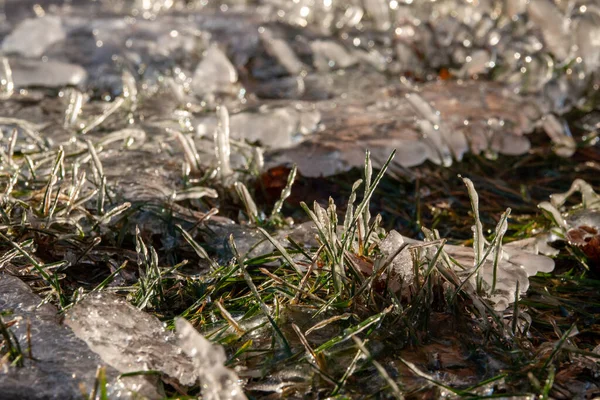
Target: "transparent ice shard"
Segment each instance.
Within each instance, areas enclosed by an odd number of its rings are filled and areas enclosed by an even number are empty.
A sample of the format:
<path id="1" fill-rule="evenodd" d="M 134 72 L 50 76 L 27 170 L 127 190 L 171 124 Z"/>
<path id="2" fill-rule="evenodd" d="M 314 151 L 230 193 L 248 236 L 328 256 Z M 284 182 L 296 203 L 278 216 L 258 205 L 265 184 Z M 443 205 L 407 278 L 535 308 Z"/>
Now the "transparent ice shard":
<path id="1" fill-rule="evenodd" d="M 223 366 L 227 360 L 223 347 L 217 344 L 212 343 L 199 334 L 193 326 L 183 318 L 176 319 L 176 329 L 179 340 L 179 344 L 187 356 L 191 358 L 202 387 L 202 398 L 208 400 L 245 400 L 246 398 L 241 387 L 239 378 L 235 372 Z"/>
<path id="2" fill-rule="evenodd" d="M 122 298 L 106 293 L 91 293 L 66 313 L 65 324 L 71 328 L 77 337 L 86 342 L 91 349 L 101 357 L 104 362 L 121 373 L 155 370 L 175 379 L 183 385 L 192 385 L 196 382 L 197 376 L 190 359 L 183 355 L 174 335 L 166 329 L 158 319 L 136 308 Z M 158 393 L 154 383 L 138 375 L 131 383 L 126 382 L 128 386 L 150 394 L 155 398 Z"/>
<path id="3" fill-rule="evenodd" d="M 529 17 L 541 30 L 544 41 L 549 50 L 554 54 L 557 59 L 561 61 L 566 59 L 569 55 L 571 46 L 569 28 L 570 19 L 566 18 L 551 0 L 538 0 L 528 2 L 527 11 Z"/>
<path id="4" fill-rule="evenodd" d="M 301 62 L 292 49 L 284 40 L 274 37 L 273 33 L 268 28 L 260 28 L 260 37 L 268 53 L 273 57 L 292 75 L 297 75 L 305 69 L 305 65 Z"/>
<path id="5" fill-rule="evenodd" d="M 48 47 L 57 42 L 64 40 L 66 36 L 60 17 L 51 15 L 42 17 L 23 20 L 2 42 L 2 50 L 8 54 L 19 54 L 28 57 L 38 57 L 42 56 Z"/>
<path id="6" fill-rule="evenodd" d="M 576 143 L 565 120 L 559 120 L 554 114 L 547 114 L 542 120 L 542 127 L 555 145 L 555 153 L 562 157 L 570 157 L 576 152 Z"/>
<path id="7" fill-rule="evenodd" d="M 310 46 L 313 52 L 313 62 L 316 68 L 320 71 L 328 71 L 331 69 L 344 69 L 356 64 L 358 60 L 354 55 L 350 53 L 343 47 L 339 44 L 333 41 L 319 40 L 311 42 Z"/>
<path id="8" fill-rule="evenodd" d="M 391 230 L 386 237 L 379 244 L 379 248 L 386 260 L 392 257 L 391 264 L 394 274 L 400 277 L 402 281 L 410 283 L 414 276 L 414 267 L 412 258 L 408 249 L 406 248 L 398 253 L 402 246 L 406 243 L 401 234 L 394 230 Z"/>
<path id="9" fill-rule="evenodd" d="M 236 69 L 231 63 L 223 51 L 216 45 L 212 45 L 206 52 L 202 60 L 195 69 L 192 80 L 192 89 L 195 94 L 201 97 L 208 94 L 221 92 L 226 93 L 230 92 L 233 84 L 237 81 L 238 77 Z"/>

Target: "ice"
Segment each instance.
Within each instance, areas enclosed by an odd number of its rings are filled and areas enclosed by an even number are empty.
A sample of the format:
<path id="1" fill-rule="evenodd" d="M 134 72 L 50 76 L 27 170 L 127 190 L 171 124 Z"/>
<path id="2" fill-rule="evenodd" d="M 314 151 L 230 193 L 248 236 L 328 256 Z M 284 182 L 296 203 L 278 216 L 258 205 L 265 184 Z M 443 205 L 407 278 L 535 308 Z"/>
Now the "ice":
<path id="1" fill-rule="evenodd" d="M 216 45 L 212 45 L 206 52 L 203 58 L 194 71 L 193 78 L 192 88 L 195 94 L 201 97 L 211 93 L 222 92 L 230 92 L 233 84 L 237 82 L 238 76 L 236 70 L 222 50 Z"/>
<path id="2" fill-rule="evenodd" d="M 570 157 L 576 152 L 576 143 L 572 136 L 566 121 L 560 121 L 555 115 L 550 114 L 543 117 L 542 124 L 544 129 L 556 147 L 555 151 L 559 156 L 566 157 Z"/>
<path id="3" fill-rule="evenodd" d="M 318 71 L 327 71 L 334 68 L 340 68 L 344 69 L 356 64 L 358 60 L 356 58 L 340 45 L 332 41 L 319 40 L 311 42 L 310 46 L 313 52 L 313 62 Z"/>
<path id="4" fill-rule="evenodd" d="M 262 145 L 274 149 L 289 147 L 301 140 L 303 135 L 311 133 L 315 130 L 320 118 L 320 113 L 316 111 L 306 110 L 296 110 L 290 107 L 265 109 L 256 113 L 246 112 L 234 115 L 231 119 L 231 126 L 232 136 L 238 138 L 247 140 L 251 142 L 258 142 Z"/>
<path id="5" fill-rule="evenodd" d="M 66 33 L 62 25 L 61 19 L 56 16 L 48 15 L 43 17 L 23 20 L 2 42 L 2 49 L 5 53 L 12 54 L 19 54 L 28 57 L 41 57 L 51 45 L 65 39 Z"/>
<path id="6" fill-rule="evenodd" d="M 527 11 L 530 19 L 541 29 L 544 40 L 550 51 L 560 60 L 564 60 L 569 56 L 571 42 L 570 44 L 569 24 L 570 20 L 564 17 L 561 12 L 551 0 L 538 0 L 528 2 Z"/>
<path id="7" fill-rule="evenodd" d="M 102 365 L 102 360 L 81 340 L 77 338 L 69 328 L 61 325 L 57 309 L 51 305 L 42 303 L 42 299 L 31 291 L 29 287 L 18 278 L 7 275 L 0 275 L 0 310 L 11 313 L 2 316 L 5 323 L 12 319 L 18 322 L 9 329 L 15 334 L 23 351 L 27 354 L 29 346 L 27 339 L 27 327 L 30 323 L 32 360 L 25 356 L 23 367 L 9 367 L 4 371 L 0 366 L 0 399 L 10 399 L 25 398 L 34 400 L 39 399 L 81 399 L 80 383 L 85 387 L 86 392 L 90 393 L 94 385 L 97 367 Z M 108 366 L 107 371 L 108 382 L 113 382 L 118 372 Z M 109 393 L 118 394 L 121 390 L 120 385 L 111 383 Z M 126 392 L 121 392 L 123 398 L 129 398 Z"/>
<path id="8" fill-rule="evenodd" d="M 179 339 L 179 343 L 184 352 L 191 358 L 197 374 L 200 380 L 202 389 L 202 398 L 208 400 L 244 400 L 246 398 L 240 385 L 240 381 L 236 373 L 224 366 L 227 359 L 224 349 L 219 345 L 210 342 L 197 332 L 191 324 L 182 318 L 176 319 L 176 328 Z"/>
<path id="9" fill-rule="evenodd" d="M 532 121 L 539 113 L 534 105 L 530 105 L 533 109 L 529 110 L 522 101 L 503 86 L 481 82 L 462 82 L 429 83 L 420 86 L 418 93 L 401 85 L 378 86 L 374 81 L 368 91 L 361 87 L 354 88 L 356 96 L 336 101 L 334 108 L 320 102 L 319 108 L 321 119 L 319 131 L 287 149 L 266 153 L 267 166 L 288 162 L 296 163 L 300 172 L 306 176 L 329 176 L 363 165 L 365 149 L 370 149 L 376 161 L 385 159 L 393 149 L 398 150 L 394 162 L 406 167 L 413 167 L 427 160 L 445 165 L 462 158 L 467 151 L 478 154 L 484 152 L 518 155 L 526 153 L 530 147 L 529 139 L 523 134 L 530 132 L 534 126 Z M 354 76 L 347 71 L 335 84 L 342 82 L 348 85 L 354 84 Z M 365 78 L 365 85 L 370 82 Z"/>
<path id="10" fill-rule="evenodd" d="M 33 60 L 17 58 L 10 58 L 9 63 L 12 70 L 12 79 L 16 88 L 22 88 L 39 86 L 43 87 L 58 88 L 66 86 L 79 86 L 85 83 L 87 76 L 87 72 L 79 65 L 67 63 L 59 61 L 49 61 Z"/>
<path id="11" fill-rule="evenodd" d="M 597 72 L 600 67 L 600 14 L 590 12 L 580 17 L 577 22 L 576 31 L 576 41 L 578 50 L 578 54 L 582 57 L 585 66 L 585 70 L 589 73 Z"/>
<path id="12" fill-rule="evenodd" d="M 273 33 L 268 28 L 261 28 L 260 35 L 262 41 L 268 53 L 278 61 L 287 71 L 290 75 L 296 75 L 303 71 L 305 68 L 304 64 L 300 61 L 292 49 L 284 40 L 274 37 Z"/>
<path id="13" fill-rule="evenodd" d="M 197 376 L 191 361 L 184 355 L 178 346 L 175 335 L 168 331 L 158 319 L 134 307 L 122 298 L 106 293 L 92 293 L 67 312 L 64 323 L 72 329 L 75 335 L 82 340 L 109 365 L 121 373 L 155 370 L 177 380 L 181 385 L 191 386 L 196 382 Z M 125 383 L 131 387 L 139 387 L 141 391 L 152 398 L 160 398 L 154 383 L 142 377 L 133 377 L 134 381 Z"/>
<path id="14" fill-rule="evenodd" d="M 401 234 L 394 230 L 391 230 L 385 238 L 379 244 L 379 248 L 384 257 L 384 260 L 389 260 L 392 256 L 391 264 L 394 274 L 400 277 L 405 284 L 410 284 L 410 283 L 414 277 L 414 268 L 413 261 L 408 248 L 406 248 L 397 253 L 401 247 L 405 244 L 405 241 Z"/>

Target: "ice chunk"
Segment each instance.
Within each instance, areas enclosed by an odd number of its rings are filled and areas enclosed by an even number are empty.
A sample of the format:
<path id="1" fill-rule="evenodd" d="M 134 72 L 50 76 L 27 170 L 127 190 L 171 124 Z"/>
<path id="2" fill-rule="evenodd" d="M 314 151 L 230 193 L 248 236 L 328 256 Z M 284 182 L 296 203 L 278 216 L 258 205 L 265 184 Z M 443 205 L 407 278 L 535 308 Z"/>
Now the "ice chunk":
<path id="1" fill-rule="evenodd" d="M 388 30 L 391 26 L 391 22 L 389 5 L 387 0 L 364 0 L 364 7 L 368 14 L 374 22 L 376 29 L 381 30 Z"/>
<path id="2" fill-rule="evenodd" d="M 578 20 L 576 31 L 576 41 L 578 50 L 578 54 L 582 57 L 585 66 L 585 70 L 589 73 L 596 71 L 600 68 L 600 16 L 596 13 L 587 13 Z"/>
<path id="3" fill-rule="evenodd" d="M 181 351 L 177 345 L 175 336 L 164 328 L 163 324 L 156 318 L 134 307 L 126 301 L 113 295 L 105 293 L 92 293 L 66 313 L 65 322 L 81 340 L 85 341 L 91 349 L 101 357 L 103 361 L 121 373 L 152 370 L 157 370 L 177 380 L 183 385 L 192 385 L 196 382 L 197 376 L 191 362 Z M 156 392 L 154 385 L 143 379 L 135 383 L 149 392 Z"/>
<path id="4" fill-rule="evenodd" d="M 9 62 L 12 72 L 12 79 L 16 88 L 34 87 L 36 86 L 58 88 L 69 85 L 76 86 L 83 84 L 87 78 L 87 73 L 81 66 L 73 64 L 56 61 L 51 61 L 31 60 L 11 58 Z"/>
<path id="5" fill-rule="evenodd" d="M 2 50 L 7 54 L 16 53 L 28 57 L 41 57 L 49 46 L 65 39 L 66 33 L 63 27 L 60 17 L 48 15 L 40 18 L 25 19 L 6 37 L 2 43 Z"/>
<path id="6" fill-rule="evenodd" d="M 316 111 L 297 111 L 290 107 L 280 108 L 262 110 L 258 113 L 244 112 L 231 116 L 231 128 L 232 136 L 237 138 L 244 139 L 253 142 L 258 141 L 264 146 L 275 149 L 288 147 L 296 143 L 301 140 L 302 135 L 308 134 L 314 131 L 320 119 L 320 113 Z"/>
<path id="7" fill-rule="evenodd" d="M 229 92 L 231 89 L 231 85 L 237 82 L 238 76 L 235 68 L 220 48 L 216 45 L 212 45 L 206 52 L 202 60 L 195 69 L 192 84 L 192 89 L 196 95 L 201 97 L 211 93 L 224 92 Z"/>
<path id="8" fill-rule="evenodd" d="M 566 121 L 560 121 L 557 117 L 552 114 L 547 114 L 542 120 L 542 124 L 545 131 L 555 145 L 555 153 L 562 157 L 570 157 L 576 152 L 576 143 L 572 136 Z"/>
<path id="9" fill-rule="evenodd" d="M 176 321 L 176 327 L 180 345 L 184 352 L 192 359 L 195 371 L 200 380 L 202 389 L 202 398 L 208 400 L 245 400 L 246 398 L 240 385 L 240 381 L 236 373 L 224 366 L 227 359 L 223 347 L 217 344 L 213 344 L 199 334 L 191 324 L 184 319 L 178 318 Z"/>
<path id="10" fill-rule="evenodd" d="M 406 248 L 397 253 L 405 243 L 405 241 L 401 234 L 394 230 L 393 230 L 388 233 L 385 239 L 379 243 L 379 248 L 383 255 L 385 260 L 387 260 L 391 257 L 393 257 L 391 264 L 393 271 L 396 275 L 400 277 L 403 282 L 410 282 L 414 276 L 414 267 L 412 258 L 408 249 Z"/>
<path id="11" fill-rule="evenodd" d="M 0 398 L 7 399 L 25 398 L 34 400 L 39 399 L 78 399 L 82 396 L 80 384 L 90 393 L 94 385 L 97 367 L 102 365 L 102 360 L 81 340 L 77 338 L 69 328 L 60 325 L 58 311 L 51 305 L 42 303 L 42 299 L 31 291 L 29 287 L 18 278 L 7 275 L 0 275 L 0 310 L 8 314 L 2 316 L 5 323 L 10 320 L 18 321 L 10 329 L 15 335 L 26 356 L 29 345 L 27 339 L 28 324 L 30 324 L 32 359 L 25 357 L 23 367 L 10 367 L 4 371 L 0 369 Z M 112 382 L 117 377 L 117 371 L 109 367 L 106 372 L 108 381 Z M 108 394 L 118 395 L 121 386 L 110 384 Z M 126 392 L 120 392 L 123 398 L 129 398 Z"/>
<path id="12" fill-rule="evenodd" d="M 266 28 L 260 28 L 260 36 L 267 52 L 273 57 L 287 70 L 289 74 L 296 75 L 303 71 L 305 68 L 304 64 L 300 61 L 292 49 L 283 39 L 275 38 L 270 30 Z"/>
<path id="13" fill-rule="evenodd" d="M 339 68 L 343 69 L 356 64 L 358 60 L 354 55 L 350 53 L 340 45 L 333 41 L 318 40 L 311 42 L 310 46 L 313 52 L 313 62 L 316 68 L 320 71 L 327 71 L 334 68 Z"/>
<path id="14" fill-rule="evenodd" d="M 544 41 L 549 50 L 561 61 L 566 59 L 569 55 L 571 42 L 570 41 L 569 24 L 570 20 L 561 14 L 561 12 L 555 4 L 549 0 L 537 0 L 528 2 L 527 11 L 529 18 L 541 29 Z"/>

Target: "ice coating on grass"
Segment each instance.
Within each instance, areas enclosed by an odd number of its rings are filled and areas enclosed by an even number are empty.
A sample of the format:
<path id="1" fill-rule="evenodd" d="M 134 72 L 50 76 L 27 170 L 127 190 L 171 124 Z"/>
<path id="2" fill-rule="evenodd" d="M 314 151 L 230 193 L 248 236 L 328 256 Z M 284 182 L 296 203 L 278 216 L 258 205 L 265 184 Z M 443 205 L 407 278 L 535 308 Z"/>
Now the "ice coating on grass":
<path id="1" fill-rule="evenodd" d="M 27 57 L 38 57 L 42 56 L 48 47 L 57 42 L 64 40 L 67 36 L 62 24 L 60 17 L 49 15 L 43 17 L 27 19 L 22 21 L 2 42 L 2 50 L 7 54 L 17 53 Z"/>
<path id="2" fill-rule="evenodd" d="M 54 306 L 42 303 L 42 299 L 37 295 L 19 278 L 7 275 L 0 275 L 0 311 L 7 313 L 1 317 L 5 323 L 14 319 L 18 322 L 9 329 L 15 334 L 25 355 L 28 355 L 27 325 L 30 324 L 31 338 L 31 353 L 34 359 L 24 358 L 24 367 L 12 367 L 6 365 L 0 367 L 0 399 L 10 399 L 25 398 L 35 400 L 40 399 L 82 399 L 81 384 L 85 389 L 88 394 L 93 390 L 97 367 L 103 364 L 101 358 L 96 354 L 66 326 L 61 325 L 58 311 Z M 109 387 L 109 395 L 126 399 L 130 396 L 119 383 L 115 382 L 117 371 L 109 367 L 106 371 Z"/>
<path id="3" fill-rule="evenodd" d="M 92 293 L 67 312 L 65 324 L 71 328 L 77 337 L 86 342 L 91 349 L 101 357 L 104 362 L 121 373 L 156 370 L 176 380 L 183 385 L 193 385 L 196 381 L 197 377 L 191 362 L 181 351 L 173 334 L 167 330 L 158 319 L 134 307 L 122 298 L 106 293 Z M 152 397 L 156 398 L 156 385 L 139 375 L 134 383 L 146 392 L 155 393 Z"/>
<path id="4" fill-rule="evenodd" d="M 176 329 L 179 340 L 179 344 L 183 350 L 192 360 L 196 373 L 199 378 L 202 389 L 202 398 L 208 400 L 245 400 L 246 398 L 241 387 L 239 378 L 235 372 L 224 366 L 227 359 L 223 347 L 217 344 L 212 343 L 199 334 L 191 324 L 181 317 L 176 320 Z"/>

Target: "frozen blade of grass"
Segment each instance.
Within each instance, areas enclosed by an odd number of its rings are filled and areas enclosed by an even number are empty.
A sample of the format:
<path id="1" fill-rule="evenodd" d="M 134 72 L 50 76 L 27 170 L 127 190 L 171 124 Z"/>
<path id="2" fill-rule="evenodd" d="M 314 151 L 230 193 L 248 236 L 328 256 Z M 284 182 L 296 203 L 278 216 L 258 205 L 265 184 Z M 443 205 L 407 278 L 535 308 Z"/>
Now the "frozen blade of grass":
<path id="1" fill-rule="evenodd" d="M 502 257 L 502 241 L 508 227 L 508 218 L 511 212 L 509 207 L 502 215 L 499 223 L 496 228 L 495 233 L 495 237 L 497 237 L 496 243 L 494 247 L 493 254 L 494 256 L 493 267 L 492 286 L 490 294 L 494 294 L 495 290 L 496 290 L 497 274 L 498 265 L 501 257 Z"/>
<path id="2" fill-rule="evenodd" d="M 281 244 L 281 243 L 274 238 L 267 232 L 262 228 L 259 227 L 258 229 L 261 234 L 275 246 L 282 256 L 295 271 L 301 278 L 304 272 L 299 268 L 290 255 Z"/>
<path id="3" fill-rule="evenodd" d="M 92 164 L 95 170 L 95 175 L 97 175 L 96 185 L 100 185 L 100 180 L 104 175 L 103 167 L 101 162 L 99 158 L 93 143 L 92 144 L 91 140 L 87 140 L 86 142 L 88 149 L 90 155 L 92 160 L 93 164 Z"/>
<path id="4" fill-rule="evenodd" d="M 127 266 L 128 261 L 126 259 L 119 267 L 94 288 L 89 292 L 91 293 L 98 292 L 104 289 L 114 278 L 115 277 Z"/>
<path id="5" fill-rule="evenodd" d="M 467 276 L 459 286 L 456 291 L 453 297 L 457 295 L 465 284 L 474 276 L 479 274 L 480 269 L 482 268 L 489 256 L 494 250 L 497 246 L 497 243 L 503 238 L 499 235 L 495 235 L 492 241 L 488 247 L 482 255 L 481 261 L 475 265 L 472 272 Z M 509 214 L 510 209 L 503 213 L 495 231 L 499 232 L 500 228 L 505 224 Z"/>
<path id="6" fill-rule="evenodd" d="M 275 204 L 270 215 L 269 219 L 272 220 L 278 215 L 280 214 L 281 210 L 286 199 L 290 196 L 293 184 L 295 180 L 297 173 L 297 166 L 294 164 L 288 176 L 287 180 L 286 185 L 282 191 L 280 197 Z"/>
<path id="7" fill-rule="evenodd" d="M 324 370 L 322 363 L 323 363 L 323 359 L 316 354 L 308 342 L 305 336 L 300 329 L 295 323 L 292 323 L 292 327 L 295 332 L 300 340 L 301 343 L 305 348 L 310 361 L 312 364 L 316 364 L 319 370 Z"/>
<path id="8" fill-rule="evenodd" d="M 222 180 L 234 173 L 230 166 L 230 139 L 229 141 L 230 131 L 229 112 L 225 106 L 219 106 L 217 109 L 217 115 L 218 121 L 217 128 L 214 135 L 215 151 L 218 162 L 218 173 Z"/>
<path id="9" fill-rule="evenodd" d="M 355 231 L 350 231 L 350 225 L 352 221 L 354 210 L 354 204 L 356 200 L 356 193 L 358 189 L 364 180 L 360 179 L 353 184 L 351 192 L 349 198 L 345 215 L 344 220 L 344 231 L 343 233 L 344 237 L 349 235 L 353 235 Z M 352 237 L 348 243 L 353 243 L 355 237 Z"/>
<path id="10" fill-rule="evenodd" d="M 119 97 L 114 100 L 112 104 L 100 115 L 95 118 L 91 123 L 87 125 L 82 129 L 80 133 L 85 135 L 102 124 L 107 118 L 113 114 L 124 104 L 125 100 L 123 97 Z"/>
<path id="11" fill-rule="evenodd" d="M 354 228 L 358 222 L 360 216 L 363 215 L 365 208 L 368 208 L 371 198 L 374 192 L 384 175 L 391 162 L 395 156 L 397 150 L 394 150 L 390 155 L 384 164 L 374 180 L 369 186 L 369 189 L 365 193 L 365 197 L 361 202 L 356 209 L 355 215 L 349 227 L 350 231 Z M 347 247 L 349 236 L 345 236 L 342 242 L 342 249 L 346 249 Z"/>
<path id="12" fill-rule="evenodd" d="M 341 320 L 346 320 L 351 317 L 352 317 L 352 314 L 348 313 L 343 313 L 345 314 L 337 315 L 319 322 L 310 328 L 305 332 L 306 337 L 307 336 L 314 331 L 321 329 L 325 327 L 334 322 Z"/>
<path id="13" fill-rule="evenodd" d="M 357 336 L 351 336 L 356 345 L 359 349 L 371 362 L 390 387 L 394 396 L 398 400 L 403 400 L 404 396 L 396 383 L 389 375 L 383 366 L 372 357 L 370 353 L 366 348 L 363 341 L 361 341 Z"/>
<path id="14" fill-rule="evenodd" d="M 58 180 L 57 175 L 61 164 L 62 164 L 64 156 L 64 152 L 61 147 L 58 152 L 54 165 L 49 178 L 43 198 L 42 203 L 42 207 L 41 211 L 42 215 L 47 216 L 49 215 L 50 203 L 52 197 L 52 193 L 53 187 Z"/>
<path id="15" fill-rule="evenodd" d="M 420 377 L 428 381 L 434 385 L 441 388 L 451 392 L 457 395 L 461 395 L 461 392 L 436 380 L 433 376 L 422 371 L 414 364 L 398 356 L 399 361 L 403 363 L 411 372 Z"/>
<path id="16" fill-rule="evenodd" d="M 0 117 L 0 125 L 15 125 L 22 129 L 23 133 L 24 133 L 30 138 L 35 141 L 40 150 L 44 151 L 49 150 L 50 147 L 47 138 L 45 138 L 39 133 L 39 129 L 41 129 L 45 126 L 43 125 L 34 124 L 28 121 L 22 119 L 14 118 Z"/>
<path id="17" fill-rule="evenodd" d="M 290 357 L 292 354 L 291 348 L 287 340 L 273 318 L 271 316 L 271 312 L 262 299 L 258 290 L 246 268 L 244 258 L 239 253 L 232 234 L 230 235 L 229 242 L 234 255 L 244 278 L 249 288 L 259 305 L 263 313 L 269 321 L 277 337 L 279 338 L 282 345 L 287 356 Z"/>
<path id="18" fill-rule="evenodd" d="M 16 165 L 13 160 L 14 152 L 17 140 L 18 135 L 18 131 L 17 129 L 13 129 L 10 136 L 7 151 L 8 161 L 11 166 L 15 166 Z"/>
<path id="19" fill-rule="evenodd" d="M 241 337 L 245 332 L 235 320 L 231 314 L 227 311 L 223 304 L 222 299 L 220 299 L 215 303 L 221 315 L 234 330 L 235 330 Z"/>
<path id="20" fill-rule="evenodd" d="M 474 220 L 475 218 L 474 233 L 474 241 L 473 246 L 475 254 L 474 267 L 480 264 L 483 258 L 485 239 L 483 233 L 483 229 L 479 214 L 479 199 L 477 191 L 475 190 L 473 182 L 467 178 L 462 178 L 467 188 L 471 203 L 473 215 Z"/>
<path id="21" fill-rule="evenodd" d="M 82 110 L 84 99 L 83 93 L 76 89 L 70 89 L 69 99 L 69 103 L 65 111 L 64 126 L 66 128 L 74 127 L 80 114 Z"/>
<path id="22" fill-rule="evenodd" d="M 212 270 L 217 270 L 218 266 L 212 259 L 208 254 L 204 248 L 200 246 L 186 230 L 180 225 L 176 224 L 175 226 L 183 236 L 186 241 L 193 249 L 197 256 L 203 259 L 208 261 Z"/>
<path id="23" fill-rule="evenodd" d="M 13 95 L 14 91 L 14 83 L 12 75 L 12 70 L 8 61 L 7 57 L 0 57 L 0 64 L 2 67 L 3 73 L 0 77 L 0 99 L 4 100 L 9 99 Z"/>
<path id="24" fill-rule="evenodd" d="M 264 268 L 259 268 L 260 271 L 267 276 L 277 283 L 281 285 L 285 286 L 293 290 L 297 294 L 301 294 L 308 297 L 317 302 L 322 304 L 327 302 L 310 292 L 302 289 L 283 279 L 271 273 Z"/>
<path id="25" fill-rule="evenodd" d="M 359 349 L 350 363 L 346 369 L 343 376 L 338 382 L 338 384 L 332 393 L 332 397 L 338 395 L 339 391 L 342 390 L 345 384 L 348 379 L 355 371 L 359 360 L 364 357 L 364 353 Z"/>
<path id="26" fill-rule="evenodd" d="M 259 219 L 258 214 L 258 209 L 247 188 L 243 183 L 238 181 L 234 183 L 235 189 L 246 210 L 247 215 L 249 219 L 255 223 L 257 223 Z"/>
<path id="27" fill-rule="evenodd" d="M 108 224 L 113 218 L 119 215 L 127 210 L 131 207 L 131 203 L 127 202 L 126 202 L 116 207 L 115 207 L 106 213 L 101 217 L 98 220 L 94 226 L 95 227 L 102 225 Z"/>
<path id="28" fill-rule="evenodd" d="M 546 370 L 556 355 L 563 347 L 565 343 L 569 338 L 575 334 L 579 331 L 577 330 L 576 323 L 573 323 L 569 328 L 560 338 L 558 342 L 555 345 L 553 350 L 550 355 L 546 360 L 542 368 L 544 370 Z M 576 332 L 573 335 L 572 332 Z"/>
<path id="29" fill-rule="evenodd" d="M 372 180 L 372 163 L 369 149 L 365 153 L 365 160 L 364 173 L 365 177 L 364 196 L 365 200 L 369 196 L 369 192 L 371 188 Z M 367 205 L 362 212 L 362 218 L 363 224 L 362 228 L 363 232 L 366 232 L 368 228 L 368 224 L 371 218 L 369 207 Z"/>
<path id="30" fill-rule="evenodd" d="M 355 335 L 365 330 L 371 326 L 379 322 L 392 310 L 392 306 L 389 306 L 379 313 L 371 316 L 360 323 L 356 325 L 346 329 L 339 335 L 335 337 L 324 343 L 316 349 L 315 348 L 315 353 L 319 353 L 327 350 L 338 344 L 346 341 L 350 339 Z"/>
<path id="31" fill-rule="evenodd" d="M 183 148 L 185 158 L 187 162 L 191 167 L 194 172 L 200 170 L 200 157 L 195 146 L 193 140 L 187 138 L 182 132 L 175 130 L 171 129 L 167 129 L 167 132 L 172 133 Z"/>
<path id="32" fill-rule="evenodd" d="M 175 192 L 173 199 L 176 201 L 191 200 L 196 199 L 200 199 L 204 197 L 214 198 L 218 198 L 218 194 L 216 190 L 211 188 L 205 187 L 194 187 L 183 190 Z"/>
<path id="33" fill-rule="evenodd" d="M 50 275 L 46 272 L 41 264 L 34 258 L 23 248 L 18 244 L 10 239 L 0 232 L 0 239 L 8 243 L 23 256 L 29 261 L 43 278 L 46 282 L 51 283 L 52 281 Z"/>

